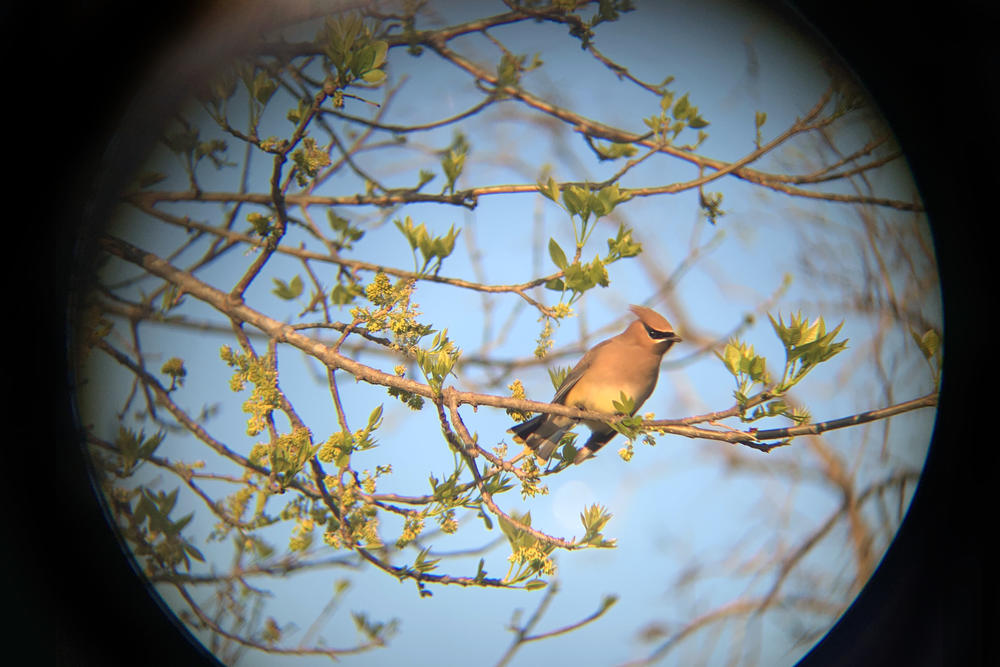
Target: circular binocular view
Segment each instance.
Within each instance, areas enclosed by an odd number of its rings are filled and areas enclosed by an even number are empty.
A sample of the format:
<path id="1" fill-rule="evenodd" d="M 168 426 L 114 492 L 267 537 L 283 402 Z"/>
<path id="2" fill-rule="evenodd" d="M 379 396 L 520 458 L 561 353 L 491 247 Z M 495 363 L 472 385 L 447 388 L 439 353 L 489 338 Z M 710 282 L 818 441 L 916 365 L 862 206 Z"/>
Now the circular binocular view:
<path id="1" fill-rule="evenodd" d="M 794 665 L 833 627 L 875 571 L 905 517 L 927 454 L 936 413 L 943 351 L 941 293 L 929 223 L 903 153 L 862 83 L 797 17 L 747 2 L 401 0 L 397 2 L 229 3 L 196 58 L 178 58 L 140 94 L 107 156 L 120 179 L 104 227 L 84 230 L 73 312 L 76 401 L 95 480 L 124 550 L 169 611 L 216 659 L 235 665 L 539 665 L 569 658 L 593 665 Z"/>

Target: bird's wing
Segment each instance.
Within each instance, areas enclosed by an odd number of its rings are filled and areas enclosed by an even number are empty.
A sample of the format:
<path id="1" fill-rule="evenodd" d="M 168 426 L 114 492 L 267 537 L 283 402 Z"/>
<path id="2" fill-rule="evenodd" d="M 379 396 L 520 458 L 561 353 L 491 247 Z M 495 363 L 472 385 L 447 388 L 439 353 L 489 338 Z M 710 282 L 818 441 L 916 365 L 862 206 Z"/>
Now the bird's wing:
<path id="1" fill-rule="evenodd" d="M 598 350 L 610 341 L 610 339 L 591 348 L 569 372 L 560 386 L 557 391 L 551 402 L 562 404 L 569 392 L 591 366 Z"/>

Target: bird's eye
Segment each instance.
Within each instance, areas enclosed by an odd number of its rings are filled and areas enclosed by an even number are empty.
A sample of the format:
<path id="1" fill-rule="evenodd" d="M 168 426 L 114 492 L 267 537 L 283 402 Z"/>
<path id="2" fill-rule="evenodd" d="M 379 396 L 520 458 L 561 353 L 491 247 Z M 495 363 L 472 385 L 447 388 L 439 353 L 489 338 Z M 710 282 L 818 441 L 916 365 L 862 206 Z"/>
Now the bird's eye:
<path id="1" fill-rule="evenodd" d="M 674 332 L 669 332 L 659 331 L 652 328 L 646 325 L 644 325 L 648 335 L 652 338 L 658 340 L 667 338 L 672 336 Z"/>

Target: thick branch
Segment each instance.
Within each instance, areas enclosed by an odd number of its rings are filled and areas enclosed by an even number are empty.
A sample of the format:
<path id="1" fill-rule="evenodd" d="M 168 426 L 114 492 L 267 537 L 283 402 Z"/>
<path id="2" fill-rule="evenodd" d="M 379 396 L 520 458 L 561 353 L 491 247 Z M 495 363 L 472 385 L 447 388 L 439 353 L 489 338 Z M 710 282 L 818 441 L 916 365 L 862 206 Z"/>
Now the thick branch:
<path id="1" fill-rule="evenodd" d="M 386 373 L 360 363 L 337 352 L 332 348 L 297 331 L 291 326 L 262 314 L 241 302 L 236 302 L 223 292 L 203 282 L 156 256 L 113 236 L 104 235 L 99 242 L 106 251 L 144 268 L 151 273 L 176 285 L 185 292 L 209 304 L 228 317 L 254 326 L 273 339 L 288 343 L 319 360 L 331 368 L 345 370 L 356 378 L 369 383 L 394 388 L 435 400 L 438 394 L 429 386 L 404 377 Z M 693 419 L 649 421 L 642 424 L 664 433 L 745 445 L 766 452 L 778 445 L 763 444 L 762 440 L 817 433 L 883 418 L 911 410 L 936 405 L 937 395 L 931 394 L 920 399 L 828 422 L 759 432 L 730 430 L 722 431 L 691 426 Z M 529 412 L 540 412 L 576 418 L 614 421 L 621 416 L 582 410 L 573 407 L 478 393 L 454 391 L 455 404 L 483 405 Z"/>

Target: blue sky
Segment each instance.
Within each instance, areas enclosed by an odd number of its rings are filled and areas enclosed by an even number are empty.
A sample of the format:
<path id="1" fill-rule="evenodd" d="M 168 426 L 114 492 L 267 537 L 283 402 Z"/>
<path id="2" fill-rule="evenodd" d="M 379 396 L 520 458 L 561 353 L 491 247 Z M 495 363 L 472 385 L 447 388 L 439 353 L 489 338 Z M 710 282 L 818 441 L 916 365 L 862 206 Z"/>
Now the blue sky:
<path id="1" fill-rule="evenodd" d="M 554 335 L 555 349 L 578 346 L 556 365 L 572 365 L 583 349 L 625 327 L 628 303 L 645 303 L 667 316 L 686 340 L 667 356 L 656 392 L 642 410 L 676 418 L 730 407 L 734 380 L 703 346 L 724 336 L 774 294 L 780 294 L 770 313 L 822 315 L 831 327 L 842 321 L 850 349 L 813 373 L 794 394 L 822 421 L 921 396 L 934 388 L 906 328 L 858 315 L 843 305 L 843 287 L 855 285 L 869 258 L 857 243 L 867 215 L 901 235 L 929 233 L 914 214 L 793 198 L 726 177 L 707 188 L 724 193 L 725 216 L 713 227 L 699 214 L 696 192 L 637 199 L 624 204 L 594 232 L 583 259 L 604 252 L 619 223 L 630 225 L 645 248 L 643 256 L 610 266 L 611 288 L 590 291 Z M 596 459 L 545 480 L 550 495 L 522 501 L 516 490 L 497 500 L 505 510 L 531 511 L 534 526 L 558 536 L 582 535 L 578 513 L 594 502 L 615 514 L 605 532 L 619 548 L 557 554 L 559 593 L 538 629 L 543 631 L 580 620 L 612 592 L 621 598 L 608 614 L 583 630 L 522 648 L 511 664 L 531 665 L 569 655 L 587 655 L 589 664 L 617 664 L 645 656 L 655 644 L 639 644 L 636 633 L 651 623 L 675 629 L 731 600 L 768 590 L 775 573 L 740 566 L 791 548 L 838 507 L 841 498 L 810 475 L 820 468 L 820 450 L 804 438 L 769 455 L 666 435 L 625 463 L 614 453 L 625 441 L 616 438 Z M 676 95 L 687 94 L 711 125 L 699 153 L 726 161 L 752 151 L 755 111 L 768 113 L 763 140 L 772 139 L 813 106 L 828 83 L 817 51 L 785 25 L 726 2 L 638 3 L 640 10 L 597 28 L 596 46 L 652 84 L 673 74 Z M 348 610 L 362 610 L 377 620 L 400 619 L 400 632 L 387 647 L 355 658 L 356 664 L 491 664 L 501 656 L 512 636 L 504 630 L 515 608 L 531 613 L 543 593 L 433 587 L 434 597 L 421 599 L 413 586 L 380 573 L 333 569 L 257 583 L 276 592 L 265 613 L 304 630 L 328 602 L 336 579 L 349 578 L 352 587 L 321 634 L 330 646 L 348 646 L 356 641 Z M 550 237 L 569 249 L 573 235 L 566 213 L 537 194 L 483 196 L 474 211 L 434 204 L 411 205 L 384 220 L 372 209 L 340 207 L 337 211 L 367 230 L 350 257 L 411 269 L 410 249 L 390 220 L 408 215 L 439 235 L 453 224 L 463 232 L 440 274 L 496 284 L 518 283 L 554 271 L 545 248 Z M 658 109 L 658 98 L 616 78 L 579 48 L 562 26 L 526 22 L 489 31 L 516 54 L 541 54 L 544 66 L 525 75 L 524 88 L 592 119 L 637 131 Z M 557 181 L 603 180 L 622 163 L 597 163 L 578 135 L 563 127 L 555 136 L 537 125 L 523 106 L 507 100 L 461 126 L 472 147 L 460 186 L 535 182 L 546 164 Z M 381 403 L 386 411 L 377 449 L 354 456 L 359 470 L 392 461 L 394 473 L 380 482 L 379 492 L 426 493 L 428 475 L 446 476 L 453 464 L 431 408 L 413 414 L 376 387 L 354 382 L 341 372 L 339 381 L 353 430 Z M 444 329 L 469 358 L 485 350 L 502 359 L 530 356 L 539 330 L 536 313 L 511 294 L 492 296 L 421 282 L 414 296 L 426 321 Z M 232 336 L 145 326 L 143 342 L 153 368 L 174 355 L 184 359 L 189 378 L 177 398 L 192 411 L 217 402 L 220 411 L 205 427 L 244 454 L 261 438 L 246 437 L 240 397 L 228 392 L 228 371 L 217 352 Z M 418 123 L 459 112 L 481 98 L 468 77 L 427 50 L 417 59 L 398 47 L 388 54 L 389 86 L 404 81 L 383 122 Z M 825 438 L 861 487 L 903 468 L 920 469 L 929 441 L 934 412 L 926 410 L 895 417 L 882 443 L 884 423 L 831 432 Z M 785 616 L 718 626 L 681 645 L 664 664 L 722 663 L 734 643 L 743 643 L 750 663 L 789 664 L 804 654 Z M 291 349 L 279 355 L 282 387 L 319 442 L 338 429 L 321 367 Z M 454 127 L 411 135 L 408 147 L 359 154 L 355 160 L 390 186 L 413 185 L 420 167 L 438 172 L 427 191 L 438 191 L 444 182 L 431 151 L 449 145 Z M 843 522 L 792 573 L 789 586 L 841 596 L 853 562 Z M 129 376 L 94 354 L 101 390 L 81 397 L 91 421 L 108 433 L 117 431 L 116 413 L 130 388 Z M 276 255 L 247 293 L 248 305 L 291 322 L 301 307 L 274 298 L 272 278 L 306 277 L 298 260 Z M 472 364 L 460 368 L 455 387 L 503 394 L 516 376 L 532 399 L 547 400 L 553 391 L 543 364 L 493 384 Z M 183 241 L 185 232 L 123 212 L 112 231 L 163 257 Z M 689 164 L 658 155 L 628 174 L 621 185 L 635 187 L 693 179 L 698 173 Z M 809 141 L 795 141 L 754 164 L 767 172 L 804 171 L 820 154 Z M 187 531 L 222 570 L 228 566 L 229 544 L 201 544 L 212 523 L 199 499 L 183 494 L 178 514 L 199 513 Z M 506 441 L 510 420 L 502 410 L 463 408 L 462 418 L 487 446 Z M 457 535 L 427 541 L 437 553 L 480 547 L 498 536 L 470 516 Z M 196 275 L 226 290 L 254 258 L 238 249 Z M 907 201 L 917 194 L 903 165 L 871 175 L 873 191 Z M 780 372 L 782 353 L 765 315 L 741 334 Z M 161 454 L 220 465 L 196 440 L 171 435 Z M 500 52 L 477 34 L 454 41 L 453 49 L 492 68 Z M 197 174 L 205 191 L 232 191 L 238 178 L 237 169 L 216 170 L 206 163 Z M 499 3 L 453 3 L 442 12 L 449 23 L 505 10 Z M 268 105 L 261 136 L 288 134 L 287 103 L 278 96 Z M 867 142 L 869 125 L 853 120 L 838 128 L 837 140 L 845 154 Z M 180 203 L 163 209 L 215 224 L 222 218 L 220 205 Z M 166 190 L 187 188 L 173 157 L 161 149 L 150 165 L 176 175 L 155 187 Z M 336 195 L 364 191 L 357 178 L 339 175 L 316 193 Z M 910 302 L 931 321 L 940 323 L 940 300 L 934 289 Z M 680 276 L 668 298 L 655 298 L 665 276 L 673 275 L 696 248 L 699 258 Z M 271 161 L 257 155 L 250 171 L 251 189 L 265 191 Z M 441 571 L 472 576 L 480 556 L 443 560 Z M 506 544 L 483 555 L 491 577 L 506 572 Z M 178 311 L 195 320 L 220 319 L 190 296 Z M 168 491 L 178 483 L 149 465 L 143 474 Z M 363 352 L 359 360 L 388 371 L 398 361 Z M 291 526 L 282 524 L 265 533 L 281 549 Z M 274 664 L 274 658 L 250 652 L 242 664 Z M 328 289 L 334 282 L 335 268 L 315 265 Z M 229 136 L 229 160 L 240 162 L 243 148 Z M 385 519 L 382 537 L 393 542 L 400 527 Z M 346 112 L 366 117 L 372 109 L 349 101 Z M 674 585 L 698 568 L 704 572 L 691 586 Z M 179 267 L 197 257 L 202 247 L 174 258 Z M 880 373 L 891 378 L 892 396 L 881 390 Z M 293 230 L 285 242 L 294 246 L 308 237 Z M 136 270 L 111 264 L 108 270 L 134 277 Z M 540 290 L 534 295 L 555 303 L 558 294 Z M 313 218 L 325 225 L 325 211 L 313 206 Z M 203 122 L 203 138 L 222 135 Z M 824 190 L 849 192 L 846 185 L 824 184 Z M 320 658 L 298 658 L 296 664 L 320 664 Z M 795 277 L 786 291 L 779 290 L 787 273 Z M 791 466 L 803 471 L 798 479 L 783 473 Z M 232 487 L 204 485 L 221 496 Z M 892 276 L 900 291 L 908 276 Z M 740 461 L 763 469 L 748 473 Z M 413 550 L 397 561 L 412 563 Z"/>

